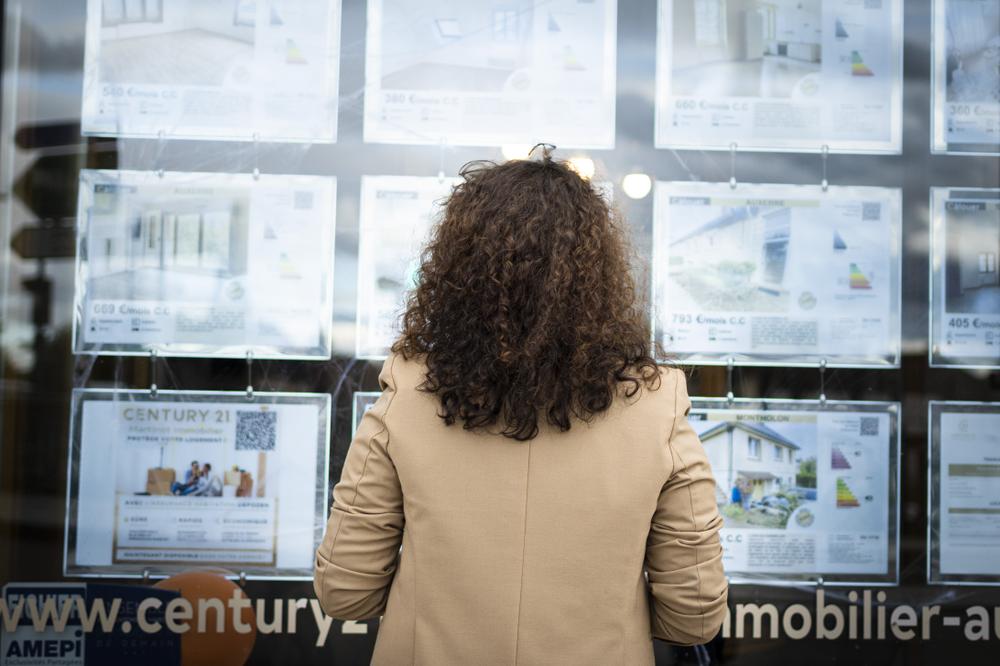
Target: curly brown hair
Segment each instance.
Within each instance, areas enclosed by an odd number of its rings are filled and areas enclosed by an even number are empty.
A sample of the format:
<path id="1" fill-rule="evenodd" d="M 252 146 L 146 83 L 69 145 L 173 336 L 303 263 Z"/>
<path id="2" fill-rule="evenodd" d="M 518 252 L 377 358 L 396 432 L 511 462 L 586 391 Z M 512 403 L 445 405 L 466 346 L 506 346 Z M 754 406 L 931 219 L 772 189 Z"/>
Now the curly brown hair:
<path id="1" fill-rule="evenodd" d="M 440 397 L 441 416 L 449 426 L 460 419 L 467 430 L 501 424 L 501 435 L 524 441 L 537 436 L 540 411 L 548 423 L 564 431 L 571 429 L 571 416 L 587 421 L 611 406 L 620 387 L 629 399 L 645 386 L 656 389 L 660 379 L 645 308 L 632 276 L 626 226 L 600 193 L 564 162 L 554 160 L 546 153 L 543 159 L 469 163 L 461 171 L 463 181 L 454 188 L 422 254 L 417 285 L 409 295 L 402 319 L 402 332 L 392 349 L 406 358 L 422 356 L 428 372 L 420 388 Z"/>

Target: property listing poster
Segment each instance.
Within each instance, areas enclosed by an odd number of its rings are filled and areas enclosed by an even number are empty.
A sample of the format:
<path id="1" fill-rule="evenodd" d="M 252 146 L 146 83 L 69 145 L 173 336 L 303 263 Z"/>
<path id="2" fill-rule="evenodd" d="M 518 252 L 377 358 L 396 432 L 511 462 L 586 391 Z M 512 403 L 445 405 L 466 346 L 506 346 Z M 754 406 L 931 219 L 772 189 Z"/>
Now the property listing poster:
<path id="1" fill-rule="evenodd" d="M 251 399 L 243 392 L 196 392 L 78 389 L 73 392 L 73 438 L 71 444 L 66 573 L 105 573 L 166 572 L 194 565 L 214 565 L 255 575 L 311 575 L 315 547 L 324 521 L 330 399 L 328 394 L 255 394 Z"/>
<path id="2" fill-rule="evenodd" d="M 616 81 L 616 0 L 519 0 L 500 4 L 481 0 L 368 0 L 363 140 L 380 143 L 475 145 L 530 144 L 544 140 L 561 147 L 614 148 Z"/>
<path id="3" fill-rule="evenodd" d="M 931 365 L 1000 366 L 1000 223 L 1000 189 L 965 189 L 931 188 L 933 258 L 932 262 Z"/>
<path id="4" fill-rule="evenodd" d="M 933 98 L 934 102 L 932 148 L 934 152 L 1000 153 L 1000 4 L 994 0 L 933 0 Z"/>
<path id="5" fill-rule="evenodd" d="M 929 562 L 929 579 L 933 582 L 960 581 L 1000 583 L 1000 403 L 960 403 L 932 402 L 930 406 L 931 418 L 931 468 Z"/>
<path id="6" fill-rule="evenodd" d="M 82 114 L 83 134 L 202 139 L 329 142 L 336 140 L 337 128 L 341 0 L 139 0 L 88 0 Z"/>
<path id="7" fill-rule="evenodd" d="M 353 394 L 352 432 L 352 438 L 360 423 L 362 418 L 375 404 L 382 394 L 381 392 L 376 392 L 360 391 Z"/>
<path id="8" fill-rule="evenodd" d="M 902 0 L 737 0 L 659 0 L 655 147 L 728 149 L 735 142 L 739 149 L 820 151 L 824 145 L 836 152 L 898 153 L 901 149 L 901 90 Z"/>
<path id="9" fill-rule="evenodd" d="M 729 358 L 742 363 L 817 363 L 825 359 L 830 365 L 896 365 L 900 345 L 899 278 L 900 193 L 898 189 L 802 186 L 740 184 L 736 189 L 725 183 L 658 182 L 655 189 L 653 235 L 654 322 L 657 338 L 681 359 L 702 363 L 725 363 Z"/>
<path id="10" fill-rule="evenodd" d="M 76 295 L 75 350 L 81 353 L 145 353 L 154 348 L 165 354 L 276 357 L 329 358 L 331 346 L 334 221 L 336 180 L 328 177 L 233 174 L 83 170 L 80 177 Z"/>
<path id="11" fill-rule="evenodd" d="M 420 259 L 420 252 L 435 219 L 441 212 L 441 205 L 460 179 L 450 178 L 398 176 L 362 176 L 358 262 L 358 289 L 356 355 L 361 358 L 380 358 L 386 356 L 399 331 L 398 319 L 404 308 L 406 294 L 413 288 Z"/>
<path id="12" fill-rule="evenodd" d="M 731 576 L 766 576 L 790 579 L 816 578 L 885 581 L 896 578 L 896 477 L 898 404 L 874 403 L 759 402 L 694 399 L 689 421 L 701 439 L 716 480 L 716 498 L 725 523 L 721 533 L 724 567 Z"/>

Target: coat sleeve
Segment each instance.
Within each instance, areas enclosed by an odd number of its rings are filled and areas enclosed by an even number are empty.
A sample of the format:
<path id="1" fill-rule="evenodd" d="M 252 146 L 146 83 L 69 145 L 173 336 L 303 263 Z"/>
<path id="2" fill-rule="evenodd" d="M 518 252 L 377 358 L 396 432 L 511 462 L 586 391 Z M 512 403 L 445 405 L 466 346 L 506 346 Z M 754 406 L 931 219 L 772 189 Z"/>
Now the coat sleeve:
<path id="1" fill-rule="evenodd" d="M 718 532 L 722 525 L 715 496 L 716 484 L 701 442 L 686 418 L 690 405 L 684 374 L 675 370 L 676 383 L 674 420 L 669 438 L 667 454 L 673 468 L 661 491 L 651 524 L 646 550 L 646 567 L 651 595 L 651 627 L 653 636 L 675 644 L 688 645 L 706 643 L 717 635 L 727 611 L 727 583 L 722 565 L 722 552 Z"/>
<path id="2" fill-rule="evenodd" d="M 396 569 L 404 525 L 402 492 L 396 470 L 389 453 L 391 437 L 386 418 L 395 396 L 395 385 L 392 374 L 393 356 L 386 361 L 379 378 L 383 392 L 379 399 L 362 418 L 348 451 L 340 479 L 333 491 L 333 503 L 322 544 L 317 552 L 314 574 L 314 589 L 321 606 L 327 614 L 337 619 L 356 620 L 378 617 L 384 612 L 389 589 Z"/>

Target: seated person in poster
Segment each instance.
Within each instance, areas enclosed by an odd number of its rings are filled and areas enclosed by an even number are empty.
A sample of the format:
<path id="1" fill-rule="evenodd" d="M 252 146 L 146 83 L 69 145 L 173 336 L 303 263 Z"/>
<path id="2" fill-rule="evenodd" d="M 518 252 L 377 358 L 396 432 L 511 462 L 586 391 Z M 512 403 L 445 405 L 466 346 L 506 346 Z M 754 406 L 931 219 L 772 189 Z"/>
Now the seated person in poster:
<path id="1" fill-rule="evenodd" d="M 175 495 L 180 494 L 187 494 L 182 491 L 190 489 L 195 485 L 199 472 L 199 465 L 197 460 L 193 460 L 184 474 L 184 482 L 175 481 L 171 486 L 171 493 Z"/>
<path id="2" fill-rule="evenodd" d="M 223 484 L 218 474 L 213 474 L 211 464 L 206 462 L 203 467 L 196 486 L 191 494 L 198 496 L 210 496 L 214 497 L 221 496 Z"/>

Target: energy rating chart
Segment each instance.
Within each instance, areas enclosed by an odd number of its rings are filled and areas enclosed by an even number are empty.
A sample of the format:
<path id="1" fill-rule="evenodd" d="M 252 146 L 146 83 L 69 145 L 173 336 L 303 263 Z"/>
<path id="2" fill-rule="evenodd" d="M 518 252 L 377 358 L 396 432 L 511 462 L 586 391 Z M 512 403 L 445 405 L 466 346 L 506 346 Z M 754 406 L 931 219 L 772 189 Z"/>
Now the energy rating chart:
<path id="1" fill-rule="evenodd" d="M 842 470 L 851 469 L 851 464 L 840 450 L 838 447 L 832 447 L 831 452 L 831 468 L 835 470 Z"/>
<path id="2" fill-rule="evenodd" d="M 838 508 L 853 507 L 860 507 L 860 502 L 853 493 L 847 481 L 843 478 L 837 478 L 836 485 L 836 503 Z"/>

